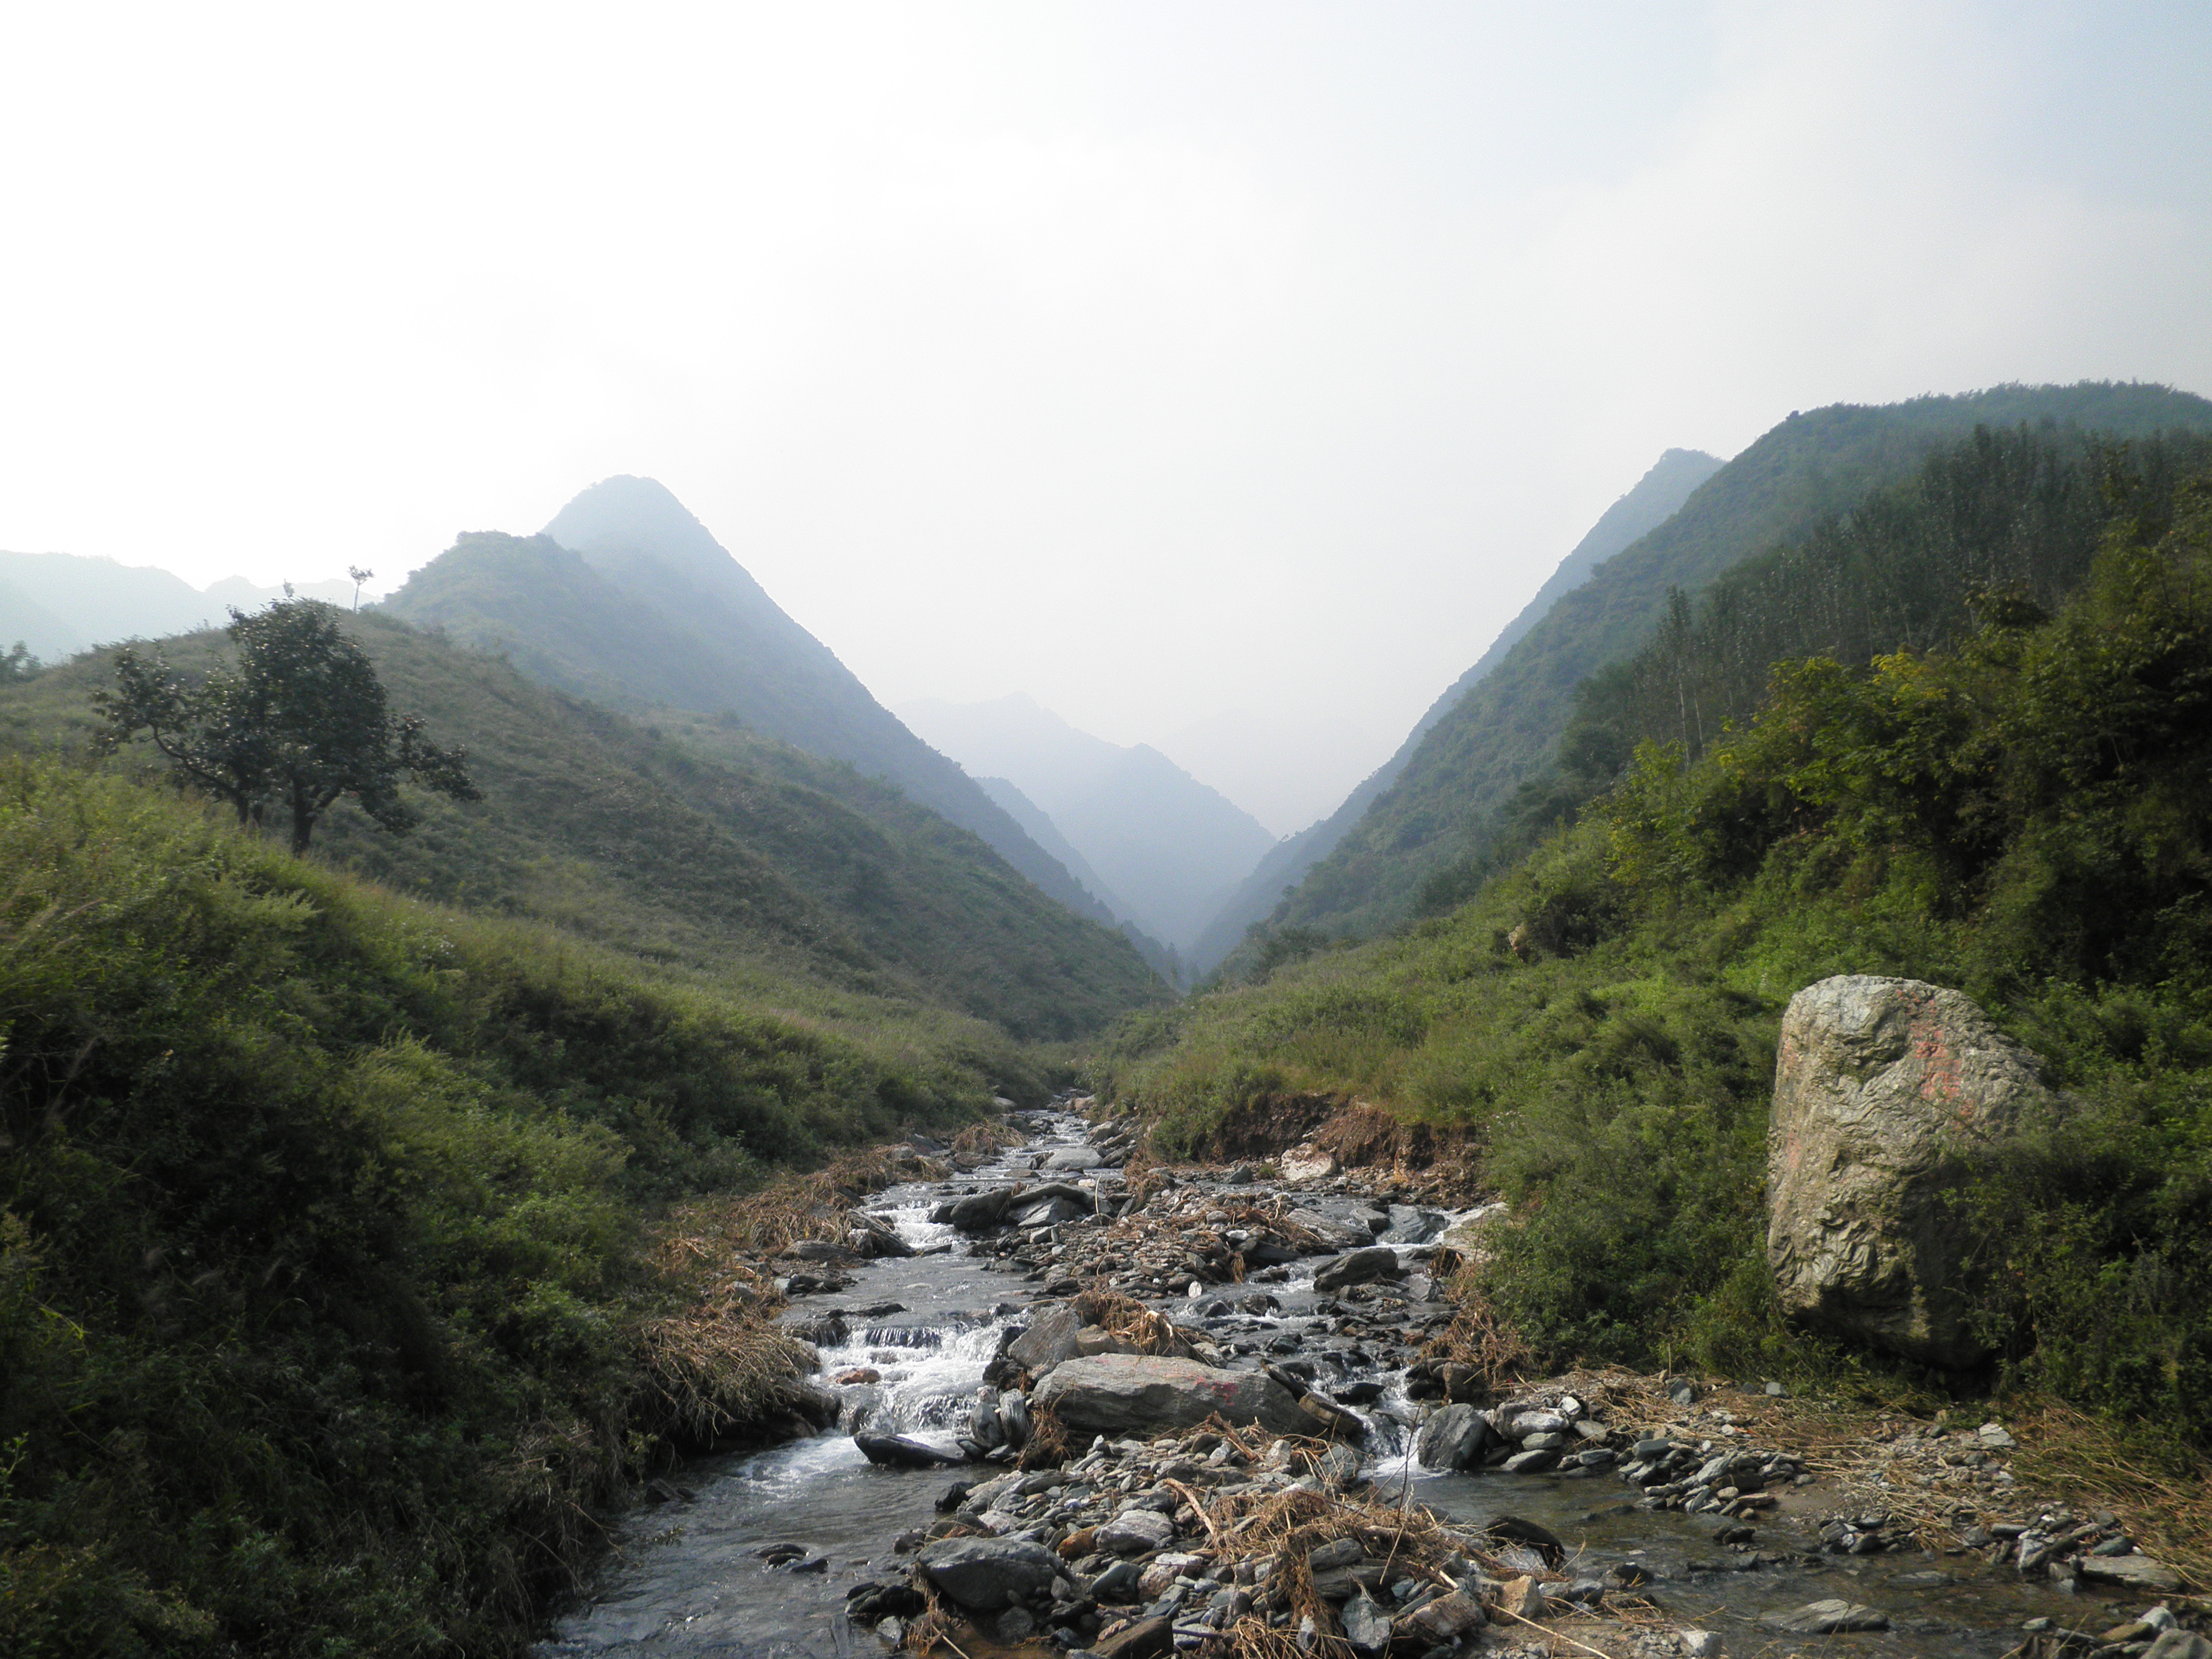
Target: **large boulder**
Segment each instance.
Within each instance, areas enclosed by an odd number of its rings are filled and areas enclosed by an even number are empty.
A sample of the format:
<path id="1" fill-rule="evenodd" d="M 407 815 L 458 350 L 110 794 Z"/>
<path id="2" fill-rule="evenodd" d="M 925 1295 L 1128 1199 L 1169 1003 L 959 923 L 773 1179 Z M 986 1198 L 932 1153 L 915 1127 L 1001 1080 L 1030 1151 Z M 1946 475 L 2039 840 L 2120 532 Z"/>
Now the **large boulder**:
<path id="1" fill-rule="evenodd" d="M 1315 1290 L 1325 1293 L 1376 1280 L 1402 1277 L 1406 1270 L 1393 1249 L 1389 1247 L 1379 1245 L 1348 1252 L 1324 1264 L 1316 1273 Z"/>
<path id="2" fill-rule="evenodd" d="M 921 1571 L 944 1595 L 968 1611 L 996 1611 L 1010 1605 L 1010 1593 L 1041 1604 L 1049 1597 L 1054 1579 L 1061 1569 L 1056 1557 L 1032 1540 L 968 1536 L 938 1540 L 923 1545 L 916 1559 Z"/>
<path id="3" fill-rule="evenodd" d="M 1255 1423 L 1277 1433 L 1310 1432 L 1312 1425 L 1298 1409 L 1296 1400 L 1261 1372 L 1221 1370 L 1190 1359 L 1131 1354 L 1102 1354 L 1066 1359 L 1039 1383 L 1033 1397 L 1037 1408 L 1049 1407 L 1066 1429 L 1080 1435 L 1153 1434 L 1198 1426 L 1217 1412 L 1233 1426 Z"/>
<path id="4" fill-rule="evenodd" d="M 1488 1444 L 1490 1425 L 1471 1404 L 1451 1404 L 1430 1416 L 1421 1425 L 1415 1440 L 1416 1458 L 1424 1468 L 1462 1470 L 1477 1462 Z"/>
<path id="5" fill-rule="evenodd" d="M 1806 1324 L 1942 1368 L 1967 1369 L 1988 1358 L 1990 1350 L 1967 1329 L 1974 1243 L 1951 1200 L 1972 1160 L 2025 1130 L 2056 1121 L 2063 1103 L 2039 1080 L 2035 1056 L 1997 1030 L 1984 1012 L 1962 994 L 1913 980 L 1841 975 L 1818 982 L 1793 997 L 1782 1024 L 1769 1143 L 1769 1266 L 1782 1309 Z"/>
<path id="6" fill-rule="evenodd" d="M 935 1207 L 932 1213 L 932 1220 L 948 1224 L 961 1231 L 984 1231 L 1002 1223 L 1017 1190 L 1008 1186 L 971 1194 Z"/>
<path id="7" fill-rule="evenodd" d="M 1035 1374 L 1047 1372 L 1077 1352 L 1077 1338 L 1084 1325 L 1073 1305 L 1065 1303 L 1041 1310 L 1034 1310 L 1033 1323 L 1006 1348 L 1006 1353 L 1018 1366 Z"/>

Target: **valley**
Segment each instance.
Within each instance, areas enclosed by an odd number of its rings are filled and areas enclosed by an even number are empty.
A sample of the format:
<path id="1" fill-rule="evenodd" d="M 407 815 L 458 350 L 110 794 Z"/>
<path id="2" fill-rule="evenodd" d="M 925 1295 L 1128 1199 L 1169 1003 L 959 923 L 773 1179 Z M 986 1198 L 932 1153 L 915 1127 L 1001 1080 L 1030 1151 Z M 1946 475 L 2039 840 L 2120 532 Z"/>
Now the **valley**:
<path id="1" fill-rule="evenodd" d="M 599 1654 L 1075 1650 L 1100 1658 L 1757 1651 L 2194 1653 L 2212 1420 L 2206 1076 L 2212 1076 L 2212 403 L 2153 386 L 2083 384 L 1796 413 L 1731 459 L 1668 450 L 1334 814 L 1285 839 L 1153 747 L 1099 739 L 1028 697 L 881 702 L 658 483 L 608 478 L 534 534 L 464 533 L 380 605 L 275 598 L 266 616 L 313 616 L 374 673 L 407 744 L 465 766 L 468 790 L 339 783 L 303 854 L 284 853 L 264 726 L 209 728 L 244 792 L 227 804 L 183 786 L 173 750 L 112 722 L 113 651 L 10 663 L 0 695 L 5 1350 L 0 1534 L 24 1652 Z M 167 623 L 131 649 L 180 701 L 232 682 L 246 631 Z"/>

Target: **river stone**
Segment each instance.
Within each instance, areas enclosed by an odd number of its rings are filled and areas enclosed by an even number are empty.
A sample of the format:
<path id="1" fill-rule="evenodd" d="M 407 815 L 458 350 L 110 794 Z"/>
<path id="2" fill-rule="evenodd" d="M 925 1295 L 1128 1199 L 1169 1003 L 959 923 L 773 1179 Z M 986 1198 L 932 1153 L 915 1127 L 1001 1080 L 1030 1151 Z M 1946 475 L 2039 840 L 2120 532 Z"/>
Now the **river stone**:
<path id="1" fill-rule="evenodd" d="M 1037 1409 L 1049 1408 L 1066 1430 L 1079 1435 L 1139 1433 L 1149 1436 L 1200 1425 L 1218 1411 L 1231 1426 L 1256 1423 L 1275 1433 L 1303 1433 L 1310 1424 L 1291 1397 L 1261 1372 L 1220 1370 L 1184 1358 L 1126 1354 L 1102 1354 L 1065 1359 L 1037 1386 L 1031 1402 Z"/>
<path id="2" fill-rule="evenodd" d="M 1291 1148 L 1281 1156 L 1278 1165 L 1282 1179 L 1287 1182 L 1303 1182 L 1325 1179 L 1337 1174 L 1339 1164 L 1334 1156 L 1310 1144 Z"/>
<path id="3" fill-rule="evenodd" d="M 1379 1653 L 1389 1644 L 1392 1636 L 1392 1620 L 1370 1597 L 1363 1592 L 1347 1601 L 1340 1615 L 1346 1637 L 1356 1650 L 1370 1654 Z"/>
<path id="4" fill-rule="evenodd" d="M 1946 1201 L 1956 1185 L 1958 1163 L 2059 1116 L 2062 1100 L 2040 1082 L 2034 1055 L 2001 1033 L 1963 994 L 1912 980 L 1845 975 L 1814 983 L 1793 997 L 1782 1024 L 1769 1142 L 1769 1267 L 1783 1309 L 1800 1322 L 1941 1367 L 1963 1370 L 1984 1361 L 1991 1352 L 1965 1323 L 1972 1289 L 1961 1267 L 1967 1241 Z"/>
<path id="5" fill-rule="evenodd" d="M 1319 1235 L 1328 1249 L 1339 1251 L 1354 1250 L 1371 1245 L 1372 1235 L 1364 1228 L 1311 1209 L 1300 1207 L 1291 1210 L 1285 1218 Z"/>
<path id="6" fill-rule="evenodd" d="M 1046 1160 L 1043 1166 L 1047 1170 L 1079 1171 L 1096 1167 L 1103 1162 L 1102 1155 L 1094 1148 L 1085 1146 L 1064 1148 L 1054 1152 Z"/>
<path id="7" fill-rule="evenodd" d="M 959 1464 L 966 1461 L 958 1454 L 944 1451 L 908 1437 L 872 1434 L 863 1431 L 852 1436 L 855 1443 L 871 1462 L 885 1467 L 938 1468 Z"/>
<path id="8" fill-rule="evenodd" d="M 1376 1246 L 1344 1254 L 1322 1266 L 1316 1273 L 1315 1285 L 1317 1291 L 1328 1292 L 1356 1285 L 1401 1276 L 1404 1271 L 1395 1251 L 1388 1246 Z"/>
<path id="9" fill-rule="evenodd" d="M 1471 1404 L 1451 1404 L 1430 1416 L 1419 1431 L 1415 1443 L 1415 1456 L 1423 1467 L 1444 1469 L 1462 1469 L 1479 1458 L 1487 1442 L 1489 1425 Z"/>
<path id="10" fill-rule="evenodd" d="M 1792 1610 L 1761 1613 L 1760 1622 L 1771 1627 L 1795 1633 L 1823 1634 L 1887 1630 L 1889 1626 L 1887 1617 L 1878 1610 L 1837 1597 L 1815 1601 Z"/>
<path id="11" fill-rule="evenodd" d="M 981 1231 L 998 1224 L 1005 1217 L 1016 1189 L 1006 1186 L 966 1196 L 933 1210 L 932 1217 L 963 1231 Z"/>
<path id="12" fill-rule="evenodd" d="M 1027 1600 L 1048 1597 L 1060 1564 L 1042 1546 L 1028 1540 L 973 1537 L 939 1540 L 923 1546 L 916 1557 L 919 1568 L 944 1595 L 967 1610 L 991 1612 L 1007 1607 L 1011 1593 Z"/>
<path id="13" fill-rule="evenodd" d="M 2151 1643 L 2141 1659 L 2212 1659 L 2212 1640 L 2180 1628 L 2169 1628 L 2160 1632 Z"/>
<path id="14" fill-rule="evenodd" d="M 1455 1591 L 1429 1602 L 1403 1618 L 1400 1623 L 1438 1643 L 1449 1643 L 1468 1630 L 1479 1629 L 1487 1622 L 1480 1601 L 1462 1592 Z"/>
<path id="15" fill-rule="evenodd" d="M 2117 1583 L 2138 1592 L 2161 1595 L 2178 1593 L 2185 1587 L 2181 1576 L 2172 1569 L 2141 1553 L 2101 1557 L 2093 1553 L 2081 1558 L 2080 1564 L 2081 1575 L 2092 1580 Z"/>
<path id="16" fill-rule="evenodd" d="M 1091 1212 L 1091 1206 L 1086 1203 L 1079 1204 L 1064 1197 L 1054 1196 L 1032 1204 L 1026 1203 L 1013 1218 L 1016 1224 L 1024 1228 L 1056 1225 Z"/>
<path id="17" fill-rule="evenodd" d="M 1158 1510 L 1146 1508 L 1131 1508 L 1121 1512 L 1096 1529 L 1095 1546 L 1101 1551 L 1126 1555 L 1135 1555 L 1164 1549 L 1173 1539 L 1174 1530 L 1171 1518 Z"/>

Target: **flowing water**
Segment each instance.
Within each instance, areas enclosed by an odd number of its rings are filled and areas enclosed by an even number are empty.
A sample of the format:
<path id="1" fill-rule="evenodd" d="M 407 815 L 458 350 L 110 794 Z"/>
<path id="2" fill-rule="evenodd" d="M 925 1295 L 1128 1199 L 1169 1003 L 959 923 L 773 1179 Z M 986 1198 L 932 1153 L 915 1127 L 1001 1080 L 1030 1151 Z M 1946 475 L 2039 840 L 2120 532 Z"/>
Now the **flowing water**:
<path id="1" fill-rule="evenodd" d="M 864 1261 L 848 1292 L 807 1305 L 859 1309 L 896 1302 L 899 1310 L 852 1320 L 849 1340 L 821 1354 L 824 1378 L 866 1367 L 881 1381 L 836 1387 L 844 1410 L 837 1429 L 765 1451 L 701 1458 L 679 1474 L 680 1500 L 635 1509 L 613 1527 L 609 1553 L 536 1650 L 542 1659 L 656 1659 L 660 1656 L 744 1656 L 745 1659 L 877 1659 L 884 1644 L 843 1618 L 843 1595 L 856 1580 L 902 1576 L 893 1539 L 938 1518 L 933 1503 L 959 1471 L 901 1471 L 870 1465 L 849 1437 L 855 1429 L 908 1435 L 949 1450 L 1006 1323 L 1019 1320 L 1031 1283 L 966 1251 L 953 1231 L 926 1220 L 932 1205 L 950 1193 L 1027 1176 L 1032 1154 L 1081 1143 L 1082 1120 L 1060 1113 L 1035 1121 L 1030 1146 L 957 1182 L 892 1188 L 871 1202 L 922 1255 Z M 1331 1386 L 1366 1379 L 1383 1390 L 1366 1408 L 1370 1475 L 1388 1493 L 1474 1524 L 1508 1513 L 1547 1526 L 1579 1553 L 1569 1570 L 1595 1572 L 1632 1560 L 1653 1575 L 1648 1592 L 1676 1623 L 1719 1631 L 1730 1654 L 1863 1655 L 1877 1659 L 1997 1659 L 2019 1644 L 2021 1622 L 2041 1615 L 2062 1626 L 2101 1631 L 2140 1609 L 2094 1592 L 2074 1596 L 1968 1556 L 1935 1558 L 1906 1553 L 1807 1560 L 1799 1554 L 1746 1571 L 1747 1558 L 1715 1547 L 1711 1519 L 1642 1510 L 1609 1471 L 1583 1477 L 1434 1472 L 1413 1466 L 1407 1425 L 1419 1415 L 1390 1373 L 1330 1351 L 1311 1322 L 1313 1263 L 1266 1287 L 1283 1305 L 1267 1317 L 1199 1318 L 1204 1297 L 1165 1306 L 1177 1318 L 1229 1331 L 1294 1338 L 1331 1371 Z M 1755 1623 L 1758 1614 L 1832 1596 L 1869 1605 L 1890 1615 L 1891 1631 L 1827 1637 L 1782 1636 Z M 1759 1528 L 1759 1547 L 1778 1555 L 1807 1547 L 1809 1538 L 1771 1523 Z M 770 1566 L 754 1553 L 777 1545 L 804 1547 L 798 1566 Z"/>

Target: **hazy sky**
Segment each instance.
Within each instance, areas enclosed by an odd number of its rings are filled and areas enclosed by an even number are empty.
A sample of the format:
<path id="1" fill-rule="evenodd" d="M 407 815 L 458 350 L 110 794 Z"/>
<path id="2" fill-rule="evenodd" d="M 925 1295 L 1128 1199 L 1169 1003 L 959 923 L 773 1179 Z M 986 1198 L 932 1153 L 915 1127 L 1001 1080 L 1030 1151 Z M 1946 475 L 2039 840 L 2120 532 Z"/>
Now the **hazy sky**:
<path id="1" fill-rule="evenodd" d="M 2212 5 L 1972 5 L 1205 3 L 371 6 L 9 6 L 0 27 L 0 548 L 104 554 L 208 580 L 326 576 L 357 562 L 392 580 L 469 528 L 535 529 L 582 484 L 620 471 L 659 477 L 886 702 L 1025 692 L 1100 736 L 1158 744 L 1283 830 L 1327 810 L 1480 651 L 1594 518 L 1670 444 L 1731 453 L 1792 409 L 2025 380 L 2139 377 L 2212 393 Z"/>

